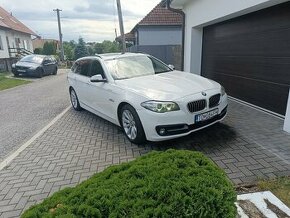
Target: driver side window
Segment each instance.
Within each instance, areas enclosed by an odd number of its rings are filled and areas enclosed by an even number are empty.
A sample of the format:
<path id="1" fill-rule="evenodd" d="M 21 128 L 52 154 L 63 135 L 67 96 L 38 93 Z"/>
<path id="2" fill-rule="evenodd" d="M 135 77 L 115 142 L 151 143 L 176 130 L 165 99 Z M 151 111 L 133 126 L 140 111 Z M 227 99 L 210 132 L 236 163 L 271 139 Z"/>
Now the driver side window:
<path id="1" fill-rule="evenodd" d="M 105 76 L 103 68 L 100 62 L 96 60 L 94 60 L 91 65 L 91 71 L 90 75 L 91 77 L 95 75 L 102 75 L 103 78 L 105 78 Z"/>

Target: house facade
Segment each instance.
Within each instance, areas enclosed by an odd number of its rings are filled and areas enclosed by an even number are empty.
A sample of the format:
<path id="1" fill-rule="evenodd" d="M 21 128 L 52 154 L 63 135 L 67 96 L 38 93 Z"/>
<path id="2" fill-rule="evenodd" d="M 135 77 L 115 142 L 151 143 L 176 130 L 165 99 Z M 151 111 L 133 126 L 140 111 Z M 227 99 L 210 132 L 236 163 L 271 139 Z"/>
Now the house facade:
<path id="1" fill-rule="evenodd" d="M 11 63 L 14 62 L 20 56 L 28 54 L 33 53 L 32 35 L 36 36 L 36 34 L 22 23 L 16 18 L 11 14 L 1 7 L 0 8 L 0 70 L 11 70 Z"/>
<path id="2" fill-rule="evenodd" d="M 259 108 L 283 117 L 286 113 L 290 83 L 290 2 L 283 0 L 219 0 L 215 1 L 209 0 L 171 0 L 171 7 L 183 10 L 186 16 L 185 27 L 185 70 L 213 79 L 224 85 L 230 96 Z"/>
<path id="3" fill-rule="evenodd" d="M 131 31 L 125 35 L 127 42 L 133 45 L 133 46 L 129 48 L 129 52 L 138 52 L 147 53 L 152 55 L 160 59 L 168 64 L 173 64 L 178 69 L 182 68 L 181 52 L 182 40 L 182 30 L 183 18 L 181 14 L 172 11 L 167 8 L 166 0 L 163 0 L 146 15 Z M 120 36 L 116 39 L 120 42 Z"/>

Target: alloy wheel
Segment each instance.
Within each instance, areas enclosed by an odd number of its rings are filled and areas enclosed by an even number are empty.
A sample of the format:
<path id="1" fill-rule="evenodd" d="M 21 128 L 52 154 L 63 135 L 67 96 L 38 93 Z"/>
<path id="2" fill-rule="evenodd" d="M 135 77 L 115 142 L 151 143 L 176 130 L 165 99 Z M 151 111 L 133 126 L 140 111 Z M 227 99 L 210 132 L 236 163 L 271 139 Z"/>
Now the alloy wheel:
<path id="1" fill-rule="evenodd" d="M 71 94 L 70 94 L 72 106 L 76 109 L 78 105 L 78 102 L 76 94 L 74 90 L 71 90 Z"/>
<path id="2" fill-rule="evenodd" d="M 136 139 L 137 135 L 137 128 L 135 120 L 132 113 L 128 110 L 124 110 L 122 114 L 122 120 L 123 128 L 125 132 L 129 139 L 134 140 Z"/>

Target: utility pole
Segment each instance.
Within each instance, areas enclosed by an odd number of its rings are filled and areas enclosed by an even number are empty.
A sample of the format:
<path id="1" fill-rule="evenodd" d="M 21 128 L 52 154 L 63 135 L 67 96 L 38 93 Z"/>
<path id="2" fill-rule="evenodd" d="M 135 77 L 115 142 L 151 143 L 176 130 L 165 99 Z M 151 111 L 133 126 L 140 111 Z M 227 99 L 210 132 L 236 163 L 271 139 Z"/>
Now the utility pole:
<path id="1" fill-rule="evenodd" d="M 117 0 L 117 7 L 119 20 L 120 30 L 122 41 L 122 53 L 125 53 L 126 51 L 126 44 L 125 39 L 124 28 L 123 19 L 121 5 L 120 0 Z"/>
<path id="2" fill-rule="evenodd" d="M 60 56 L 61 61 L 64 61 L 64 55 L 63 42 L 62 38 L 63 38 L 61 30 L 60 14 L 61 13 L 59 12 L 63 10 L 57 9 L 52 10 L 57 12 L 58 27 L 59 31 L 60 50 L 61 52 L 61 58 Z"/>

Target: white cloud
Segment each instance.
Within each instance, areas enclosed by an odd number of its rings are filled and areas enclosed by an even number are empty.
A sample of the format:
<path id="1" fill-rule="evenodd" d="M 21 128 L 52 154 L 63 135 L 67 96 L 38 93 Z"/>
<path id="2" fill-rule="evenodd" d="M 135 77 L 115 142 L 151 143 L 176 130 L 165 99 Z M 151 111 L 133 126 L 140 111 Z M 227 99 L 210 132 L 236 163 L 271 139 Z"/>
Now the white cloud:
<path id="1" fill-rule="evenodd" d="M 33 0 L 28 1 L 16 0 L 0 0 L 0 5 L 10 12 L 16 17 L 33 30 L 45 38 L 58 38 L 58 33 L 56 15 L 53 11 L 54 8 L 59 8 L 63 10 L 61 14 L 63 35 L 65 40 L 77 40 L 80 35 L 87 41 L 102 41 L 106 39 L 113 40 L 115 37 L 115 28 L 119 29 L 116 7 L 116 0 Z M 126 32 L 130 31 L 154 6 L 158 4 L 160 0 L 121 0 L 124 18 L 124 24 Z"/>

